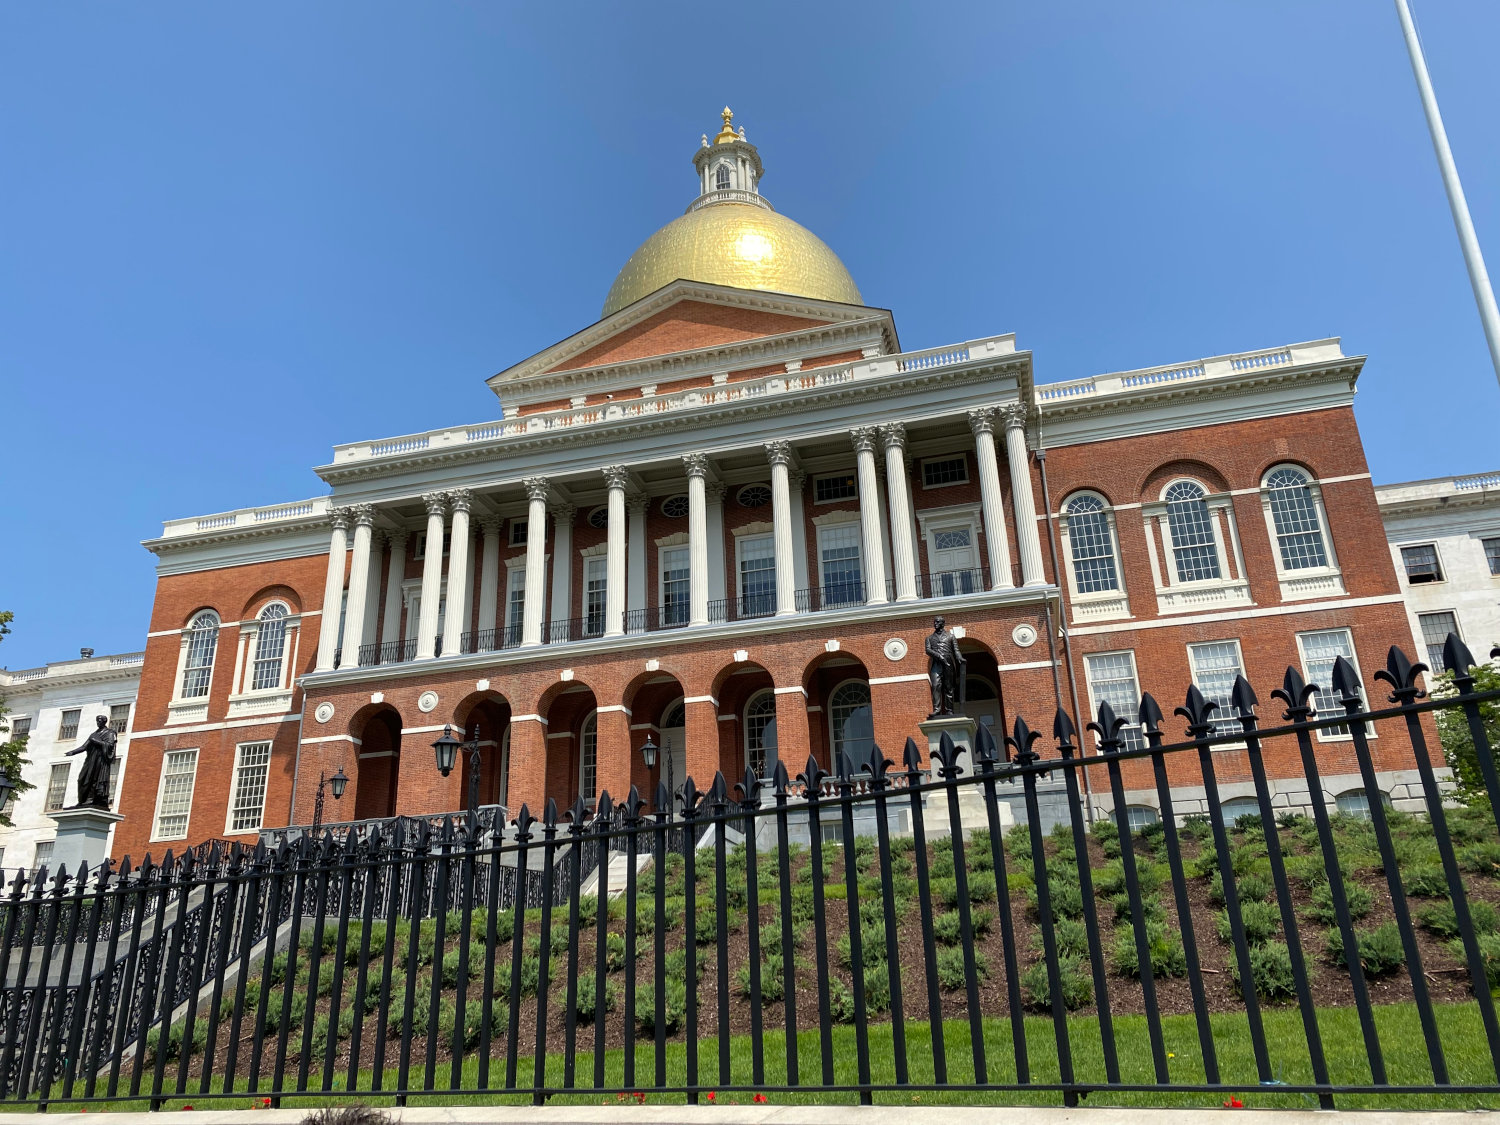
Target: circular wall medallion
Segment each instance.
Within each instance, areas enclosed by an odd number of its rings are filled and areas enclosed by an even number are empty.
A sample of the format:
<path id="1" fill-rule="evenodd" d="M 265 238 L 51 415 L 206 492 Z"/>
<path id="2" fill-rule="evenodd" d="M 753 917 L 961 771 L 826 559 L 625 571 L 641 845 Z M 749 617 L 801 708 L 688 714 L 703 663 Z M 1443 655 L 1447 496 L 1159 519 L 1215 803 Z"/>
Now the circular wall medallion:
<path id="1" fill-rule="evenodd" d="M 888 659 L 894 662 L 899 661 L 905 657 L 908 651 L 908 646 L 904 640 L 896 636 L 887 640 L 883 647 L 884 653 Z"/>
<path id="2" fill-rule="evenodd" d="M 1038 632 L 1034 626 L 1027 624 L 1020 624 L 1013 629 L 1012 638 L 1015 644 L 1024 648 L 1031 647 L 1038 640 Z"/>
<path id="3" fill-rule="evenodd" d="M 417 703 L 418 709 L 424 713 L 429 713 L 435 709 L 439 701 L 439 695 L 434 691 L 429 690 L 423 692 L 419 697 Z"/>
<path id="4" fill-rule="evenodd" d="M 316 720 L 320 723 L 326 723 L 334 716 L 335 710 L 334 706 L 329 702 L 322 702 L 316 708 L 314 714 Z"/>

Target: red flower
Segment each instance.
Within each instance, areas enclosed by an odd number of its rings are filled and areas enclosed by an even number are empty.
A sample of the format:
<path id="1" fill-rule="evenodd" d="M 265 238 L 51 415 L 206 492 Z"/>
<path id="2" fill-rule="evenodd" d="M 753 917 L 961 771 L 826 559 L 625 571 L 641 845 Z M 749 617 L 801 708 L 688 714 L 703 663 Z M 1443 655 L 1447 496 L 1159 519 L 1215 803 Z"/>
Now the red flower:
<path id="1" fill-rule="evenodd" d="M 1224 1108 L 1245 1108 L 1244 1103 L 1234 1096 L 1231 1096 L 1231 1099 L 1223 1103 Z"/>
<path id="2" fill-rule="evenodd" d="M 269 1108 L 272 1104 L 272 1100 L 268 1097 L 263 1099 L 263 1107 Z"/>
<path id="3" fill-rule="evenodd" d="M 707 1101 L 714 1102 L 716 1098 L 715 1092 L 707 1092 Z"/>
<path id="4" fill-rule="evenodd" d="M 193 1107 L 186 1104 L 181 1107 L 182 1111 L 192 1111 Z"/>
<path id="5" fill-rule="evenodd" d="M 755 1093 L 753 1100 L 756 1104 L 764 1104 L 768 1102 L 768 1099 L 766 1095 L 762 1093 Z"/>

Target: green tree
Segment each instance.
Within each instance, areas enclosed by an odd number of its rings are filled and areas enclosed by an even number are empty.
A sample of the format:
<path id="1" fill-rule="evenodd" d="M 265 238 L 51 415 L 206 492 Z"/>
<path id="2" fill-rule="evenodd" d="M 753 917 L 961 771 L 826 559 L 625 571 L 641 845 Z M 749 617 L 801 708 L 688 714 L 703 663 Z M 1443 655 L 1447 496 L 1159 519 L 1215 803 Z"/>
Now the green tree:
<path id="1" fill-rule="evenodd" d="M 0 767 L 15 787 L 15 796 L 35 787 L 22 779 L 22 768 L 28 760 L 23 756 L 27 743 L 27 736 L 11 737 L 11 727 L 6 717 L 9 712 L 4 696 L 0 694 L 0 736 L 6 739 L 0 745 Z M 0 611 L 0 640 L 10 633 L 10 624 L 14 616 L 12 611 Z M 0 810 L 0 824 L 11 826 L 10 817 Z"/>
<path id="2" fill-rule="evenodd" d="M 1489 799 L 1479 767 L 1477 752 L 1463 708 L 1452 708 L 1437 713 L 1437 723 L 1446 761 L 1453 771 L 1459 797 L 1467 802 Z M 1477 705 L 1485 733 L 1492 750 L 1500 748 L 1500 701 L 1489 701 Z M 1473 669 L 1475 693 L 1500 690 L 1500 669 L 1493 664 L 1481 664 Z M 1430 677 L 1430 694 L 1435 698 L 1453 697 L 1456 693 L 1452 674 L 1445 672 Z"/>

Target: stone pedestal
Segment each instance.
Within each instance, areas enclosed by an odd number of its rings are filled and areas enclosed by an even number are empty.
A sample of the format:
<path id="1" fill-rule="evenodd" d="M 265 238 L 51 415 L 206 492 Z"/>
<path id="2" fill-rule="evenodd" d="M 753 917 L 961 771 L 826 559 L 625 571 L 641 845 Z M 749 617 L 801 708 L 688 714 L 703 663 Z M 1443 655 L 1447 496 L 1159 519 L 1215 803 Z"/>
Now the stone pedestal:
<path id="1" fill-rule="evenodd" d="M 54 873 L 64 864 L 69 874 L 75 874 L 82 863 L 87 863 L 90 872 L 96 871 L 109 854 L 109 836 L 111 828 L 124 818 L 120 813 L 92 808 L 70 808 L 50 814 L 58 826 L 50 872 Z"/>
<path id="2" fill-rule="evenodd" d="M 961 768 L 960 781 L 974 776 L 973 749 L 978 722 L 969 716 L 955 715 L 928 719 L 918 724 L 928 742 L 929 755 L 932 759 L 934 780 L 938 780 L 937 752 L 944 734 L 949 736 L 959 751 L 958 764 Z M 960 784 L 958 791 L 961 827 L 966 835 L 977 829 L 989 829 L 989 820 L 983 784 Z M 948 825 L 945 797 L 939 797 L 945 804 L 939 809 L 930 794 L 927 815 L 927 829 L 930 835 Z M 997 800 L 997 821 L 1002 831 L 1014 823 L 1014 816 L 1008 801 Z"/>

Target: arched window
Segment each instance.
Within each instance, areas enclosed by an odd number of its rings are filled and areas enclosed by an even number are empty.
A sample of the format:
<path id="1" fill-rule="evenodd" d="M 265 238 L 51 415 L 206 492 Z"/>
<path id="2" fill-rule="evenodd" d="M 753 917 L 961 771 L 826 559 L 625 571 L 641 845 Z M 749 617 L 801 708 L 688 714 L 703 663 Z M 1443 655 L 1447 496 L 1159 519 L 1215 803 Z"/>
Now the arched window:
<path id="1" fill-rule="evenodd" d="M 287 632 L 288 609 L 283 603 L 273 602 L 264 607 L 258 616 L 259 626 L 256 639 L 255 656 L 252 669 L 252 690 L 274 690 L 281 686 L 282 670 Z"/>
<path id="2" fill-rule="evenodd" d="M 1231 828 L 1239 818 L 1247 816 L 1259 816 L 1260 810 L 1257 798 L 1247 796 L 1234 798 L 1222 802 L 1221 809 L 1224 823 Z"/>
<path id="3" fill-rule="evenodd" d="M 1282 567 L 1285 571 L 1328 567 L 1328 556 L 1317 505 L 1306 473 L 1294 467 L 1284 465 L 1268 474 L 1264 482 Z"/>
<path id="4" fill-rule="evenodd" d="M 1371 816 L 1369 797 L 1364 789 L 1356 788 L 1337 794 L 1335 799 L 1337 813 L 1356 818 L 1369 820 Z M 1384 806 L 1389 807 L 1391 799 L 1382 791 L 1380 797 Z"/>
<path id="5" fill-rule="evenodd" d="M 778 747 L 774 691 L 766 689 L 753 696 L 745 707 L 745 761 L 748 768 L 752 769 L 757 777 L 762 778 L 766 776 L 768 762 L 775 754 Z"/>
<path id="6" fill-rule="evenodd" d="M 1065 508 L 1067 528 L 1077 592 L 1083 594 L 1119 590 L 1119 581 L 1113 539 L 1103 500 L 1094 494 L 1080 494 L 1069 500 Z"/>
<path id="7" fill-rule="evenodd" d="M 874 745 L 871 697 L 868 683 L 850 679 L 836 688 L 829 699 L 831 737 L 834 766 L 838 765 L 840 752 L 846 753 L 857 769 L 865 766 L 870 759 Z"/>
<path id="8" fill-rule="evenodd" d="M 194 617 L 186 632 L 186 651 L 183 672 L 181 698 L 196 698 L 206 696 L 209 691 L 217 645 L 220 622 L 219 616 L 213 610 L 203 610 Z"/>
<path id="9" fill-rule="evenodd" d="M 1194 481 L 1184 480 L 1172 483 L 1164 494 L 1178 582 L 1189 582 L 1221 579 L 1221 572 L 1212 521 L 1203 487 Z"/>
<path id="10" fill-rule="evenodd" d="M 1143 828 L 1148 825 L 1157 823 L 1160 819 L 1159 813 L 1154 807 L 1142 805 L 1127 805 L 1126 809 L 1127 823 L 1132 832 L 1138 832 Z"/>
<path id="11" fill-rule="evenodd" d="M 731 186 L 731 172 L 728 163 L 721 163 L 716 167 L 715 180 L 715 184 L 716 190 L 728 190 Z"/>
<path id="12" fill-rule="evenodd" d="M 586 803 L 591 804 L 596 800 L 598 767 L 597 754 L 597 712 L 592 712 L 585 720 L 581 729 L 580 748 L 579 792 Z"/>

